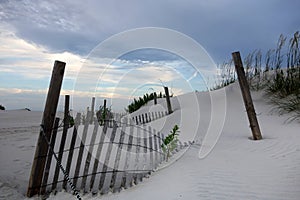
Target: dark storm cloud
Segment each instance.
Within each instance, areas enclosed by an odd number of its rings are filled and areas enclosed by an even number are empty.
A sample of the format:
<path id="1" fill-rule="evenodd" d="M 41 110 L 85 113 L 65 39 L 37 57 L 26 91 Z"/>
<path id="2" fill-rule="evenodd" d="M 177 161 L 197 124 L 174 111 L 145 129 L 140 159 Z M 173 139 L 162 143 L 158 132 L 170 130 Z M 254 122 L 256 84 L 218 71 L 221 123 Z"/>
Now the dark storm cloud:
<path id="1" fill-rule="evenodd" d="M 220 62 L 229 57 L 232 51 L 239 50 L 245 53 L 260 48 L 264 50 L 275 47 L 277 38 L 281 33 L 290 35 L 300 29 L 300 12 L 298 12 L 300 1 L 296 0 L 267 0 L 263 1 L 259 0 L 246 1 L 238 0 L 220 0 L 202 1 L 196 0 L 178 1 L 174 0 L 156 1 L 140 1 L 136 0 L 128 1 L 90 1 L 59 1 L 55 0 L 49 1 L 38 1 L 28 0 L 24 1 L 8 0 L 0 3 L 0 13 L 1 21 L 11 25 L 18 36 L 26 40 L 46 47 L 53 52 L 69 51 L 83 55 L 87 55 L 97 44 L 112 35 L 128 29 L 149 26 L 155 26 L 174 29 L 188 35 L 204 46 L 214 59 Z"/>

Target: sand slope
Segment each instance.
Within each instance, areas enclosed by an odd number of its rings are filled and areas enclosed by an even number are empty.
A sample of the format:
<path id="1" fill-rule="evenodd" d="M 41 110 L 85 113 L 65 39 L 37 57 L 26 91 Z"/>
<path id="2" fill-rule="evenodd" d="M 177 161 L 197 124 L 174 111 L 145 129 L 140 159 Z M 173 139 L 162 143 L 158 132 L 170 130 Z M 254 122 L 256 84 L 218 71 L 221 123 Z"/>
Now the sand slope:
<path id="1" fill-rule="evenodd" d="M 168 167 L 156 172 L 142 183 L 136 186 L 116 194 L 111 194 L 100 196 L 85 195 L 82 199 L 118 199 L 122 200 L 137 199 L 141 200 L 164 199 L 168 200 L 175 199 L 255 199 L 274 199 L 299 200 L 300 193 L 300 124 L 296 122 L 284 123 L 288 116 L 279 116 L 270 113 L 271 106 L 266 103 L 265 98 L 261 93 L 257 92 L 252 93 L 261 129 L 264 139 L 260 141 L 253 141 L 247 138 L 251 135 L 238 84 L 234 84 L 226 88 L 226 119 L 219 140 L 208 156 L 202 159 L 198 158 L 200 147 L 205 138 L 211 116 L 210 109 L 211 102 L 208 93 L 192 93 L 180 96 L 174 101 L 174 113 L 151 123 L 152 127 L 167 133 L 174 124 L 180 124 L 181 140 L 195 140 L 196 144 L 192 145 L 181 158 Z M 1 157 L 0 168 L 0 199 L 24 199 L 31 162 L 37 137 L 39 120 L 36 115 L 33 125 L 18 126 L 18 120 L 23 119 L 19 113 L 15 113 L 12 119 L 16 121 L 15 125 L 0 122 L 0 153 Z M 60 191 L 56 196 L 51 196 L 50 199 L 76 199 L 71 195 Z M 3 121 L 8 112 L 0 112 L 0 120 Z M 149 102 L 146 110 L 156 109 Z M 195 95 L 200 103 L 192 99 Z M 196 137 L 192 132 L 196 129 Z M 161 106 L 165 106 L 162 99 Z M 201 115 L 197 115 L 200 109 Z M 198 122 L 198 126 L 192 126 Z"/>

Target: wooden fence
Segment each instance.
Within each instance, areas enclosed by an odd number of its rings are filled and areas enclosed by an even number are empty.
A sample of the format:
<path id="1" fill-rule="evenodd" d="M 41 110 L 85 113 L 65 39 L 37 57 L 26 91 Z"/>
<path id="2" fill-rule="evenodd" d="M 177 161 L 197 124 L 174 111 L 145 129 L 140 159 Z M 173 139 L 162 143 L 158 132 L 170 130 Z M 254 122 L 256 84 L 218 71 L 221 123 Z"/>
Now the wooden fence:
<path id="1" fill-rule="evenodd" d="M 166 158 L 161 147 L 165 135 L 148 126 L 135 126 L 130 119 L 130 124 L 113 120 L 105 120 L 104 126 L 100 126 L 90 110 L 87 115 L 87 119 L 84 124 L 81 124 L 81 115 L 79 112 L 75 119 L 75 125 L 67 130 L 65 126 L 69 126 L 68 122 L 60 131 L 59 122 L 59 118 L 56 118 L 50 143 L 51 146 L 46 157 L 46 162 L 42 184 L 40 187 L 40 194 L 46 194 L 64 189 L 71 192 L 71 189 L 66 180 L 64 174 L 60 171 L 59 164 L 53 160 L 52 148 L 56 154 L 61 163 L 65 168 L 68 175 L 76 189 L 84 193 L 88 192 L 105 194 L 110 191 L 118 191 L 122 188 L 127 188 L 142 181 L 143 177 L 148 176 Z M 177 151 L 184 146 L 180 141 Z M 94 123 L 90 124 L 92 118 Z"/>
<path id="2" fill-rule="evenodd" d="M 27 196 L 31 197 L 37 194 L 47 196 L 47 194 L 61 190 L 72 191 L 80 199 L 79 191 L 105 194 L 110 190 L 114 192 L 140 182 L 146 176 L 154 170 L 165 158 L 161 145 L 164 138 L 163 134 L 145 125 L 148 122 L 166 115 L 168 113 L 145 113 L 127 121 L 127 123 L 122 122 L 115 119 L 111 120 L 107 118 L 99 124 L 94 112 L 95 104 L 95 97 L 92 98 L 91 112 L 89 110 L 82 125 L 81 114 L 77 113 L 74 123 L 69 116 L 69 95 L 66 94 L 65 103 L 64 117 L 61 124 L 59 118 L 55 118 L 65 67 L 66 63 L 59 61 L 55 61 L 52 73 L 39 135 L 28 184 Z M 104 100 L 104 117 L 106 110 L 106 100 Z M 184 147 L 180 142 L 179 148 Z M 169 108 L 169 115 L 172 111 Z M 143 126 L 137 126 L 143 124 Z"/>

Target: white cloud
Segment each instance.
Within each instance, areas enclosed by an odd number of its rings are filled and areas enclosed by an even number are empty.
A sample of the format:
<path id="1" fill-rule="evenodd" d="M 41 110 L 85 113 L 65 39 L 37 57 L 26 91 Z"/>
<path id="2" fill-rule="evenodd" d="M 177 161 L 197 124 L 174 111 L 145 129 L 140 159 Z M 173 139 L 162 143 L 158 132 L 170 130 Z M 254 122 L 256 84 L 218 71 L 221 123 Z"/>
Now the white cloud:
<path id="1" fill-rule="evenodd" d="M 1 32 L 0 39 L 0 47 L 1 45 L 0 53 L 2 62 L 0 64 L 0 71 L 5 72 L 15 73 L 31 79 L 42 79 L 48 77 L 51 71 L 55 60 L 60 60 L 67 63 L 66 68 L 66 77 L 75 76 L 82 63 L 83 58 L 78 55 L 69 52 L 57 53 L 53 53 L 48 50 L 44 47 L 26 41 L 17 37 L 13 32 L 9 30 L 10 26 L 1 24 L 0 28 Z"/>

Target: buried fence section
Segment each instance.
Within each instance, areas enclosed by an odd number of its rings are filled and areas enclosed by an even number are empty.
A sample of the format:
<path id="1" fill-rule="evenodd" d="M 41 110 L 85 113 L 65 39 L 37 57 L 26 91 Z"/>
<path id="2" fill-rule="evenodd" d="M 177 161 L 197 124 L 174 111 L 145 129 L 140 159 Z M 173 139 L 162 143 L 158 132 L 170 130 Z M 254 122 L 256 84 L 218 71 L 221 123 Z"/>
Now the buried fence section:
<path id="1" fill-rule="evenodd" d="M 90 125 L 91 111 L 89 111 L 86 119 L 83 125 L 79 124 L 81 115 L 77 113 L 74 126 L 67 131 L 67 136 L 64 136 L 62 129 L 56 134 L 57 128 L 54 128 L 50 142 L 51 147 L 60 159 L 61 166 L 66 166 L 64 173 L 57 171 L 56 162 L 51 161 L 53 156 L 49 151 L 47 159 L 43 183 L 40 187 L 41 191 L 45 193 L 54 192 L 64 189 L 69 192 L 74 189 L 80 190 L 85 193 L 90 191 L 94 194 L 99 192 L 104 194 L 110 191 L 120 191 L 122 187 L 127 188 L 142 181 L 143 177 L 148 176 L 158 165 L 163 159 L 161 148 L 161 134 L 154 129 L 148 126 L 135 126 L 131 120 L 129 128 L 126 123 L 122 123 L 122 127 L 118 127 L 116 121 L 113 121 L 113 128 L 108 127 L 109 120 L 105 120 L 101 127 L 95 118 L 94 123 Z M 75 189 L 67 185 L 65 174 L 68 174 L 69 179 L 75 184 Z M 55 120 L 57 126 L 59 118 Z M 62 144 L 64 140 L 66 144 Z"/>

